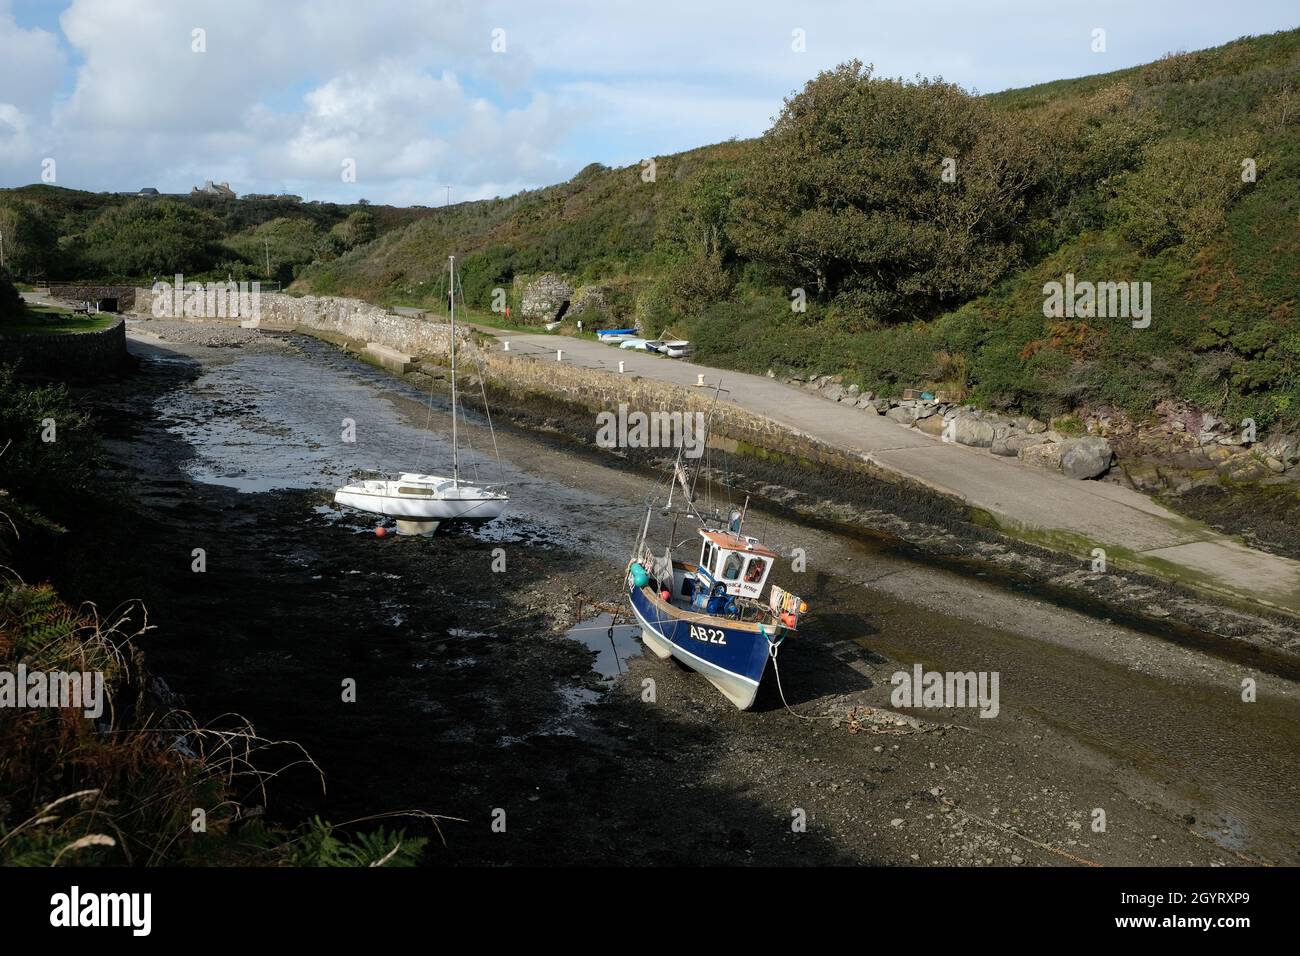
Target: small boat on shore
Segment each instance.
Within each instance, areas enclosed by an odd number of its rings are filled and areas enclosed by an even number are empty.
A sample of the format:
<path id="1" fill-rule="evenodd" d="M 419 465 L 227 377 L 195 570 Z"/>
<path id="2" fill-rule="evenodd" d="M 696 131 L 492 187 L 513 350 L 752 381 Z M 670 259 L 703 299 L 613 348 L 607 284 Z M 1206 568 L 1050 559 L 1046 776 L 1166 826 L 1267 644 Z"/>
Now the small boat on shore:
<path id="1" fill-rule="evenodd" d="M 691 351 L 691 345 L 689 341 L 685 340 L 673 340 L 661 342 L 659 349 L 662 353 L 674 358 L 680 358 L 689 355 Z"/>
<path id="2" fill-rule="evenodd" d="M 599 341 L 613 344 L 622 342 L 636 337 L 637 329 L 633 328 L 627 329 L 614 329 L 596 330 L 596 334 Z"/>
<path id="3" fill-rule="evenodd" d="M 655 352 L 662 343 L 655 340 L 649 340 L 642 338 L 631 338 L 619 343 L 619 349 Z"/>
<path id="4" fill-rule="evenodd" d="M 352 508 L 402 520 L 417 522 L 469 521 L 489 521 L 501 516 L 508 504 L 507 494 L 452 478 L 403 472 L 397 479 L 364 480 L 347 485 L 335 492 L 336 503 Z"/>
<path id="5" fill-rule="evenodd" d="M 645 543 L 655 505 L 648 501 L 645 522 L 626 572 L 625 587 L 632 612 L 641 629 L 643 642 L 660 658 L 672 657 L 707 678 L 735 706 L 744 711 L 753 705 L 768 664 L 785 638 L 796 631 L 808 604 L 773 583 L 764 600 L 764 589 L 778 555 L 755 538 L 742 532 L 746 508 L 731 513 L 724 528 L 720 520 L 705 519 L 695 507 L 679 454 L 674 476 L 686 499 L 686 511 L 672 512 L 673 480 L 666 511 L 674 516 L 668 547 L 659 555 Z M 679 517 L 700 522 L 697 532 L 699 549 L 691 561 L 673 557 Z"/>
<path id="6" fill-rule="evenodd" d="M 448 477 L 404 471 L 395 478 L 365 479 L 349 483 L 335 492 L 335 502 L 349 508 L 396 519 L 398 534 L 432 534 L 442 522 L 452 521 L 481 523 L 493 520 L 504 512 L 509 502 L 508 493 L 495 487 L 461 479 L 457 427 L 457 346 L 455 311 L 456 276 L 453 256 L 449 258 L 451 390 L 452 449 L 452 475 Z M 491 429 L 490 411 L 487 421 Z"/>

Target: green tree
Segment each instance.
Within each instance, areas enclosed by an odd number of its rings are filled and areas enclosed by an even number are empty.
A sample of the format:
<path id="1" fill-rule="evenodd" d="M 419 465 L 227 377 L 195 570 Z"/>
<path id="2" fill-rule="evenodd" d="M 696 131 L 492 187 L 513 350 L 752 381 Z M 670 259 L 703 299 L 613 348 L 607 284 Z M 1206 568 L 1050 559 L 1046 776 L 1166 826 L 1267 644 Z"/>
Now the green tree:
<path id="1" fill-rule="evenodd" d="M 1140 168 L 1116 178 L 1110 213 L 1120 233 L 1149 255 L 1183 243 L 1197 249 L 1225 230 L 1225 212 L 1243 188 L 1241 158 L 1255 155 L 1254 143 L 1245 136 L 1230 136 L 1212 140 L 1166 140 L 1151 144 L 1145 151 L 1145 161 Z"/>
<path id="2" fill-rule="evenodd" d="M 44 277 L 54 272 L 58 253 L 58 239 L 56 227 L 43 208 L 32 202 L 17 200 L 0 203 L 0 244 L 3 248 L 3 264 L 13 276 L 26 279 Z"/>
<path id="3" fill-rule="evenodd" d="M 122 206 L 106 209 L 88 228 L 83 238 L 82 254 L 87 265 L 101 275 L 142 278 L 148 276 L 203 272 L 213 260 L 221 225 L 214 216 L 184 204 L 169 200 L 132 201 Z"/>
<path id="4" fill-rule="evenodd" d="M 376 238 L 377 232 L 374 214 L 367 211 L 358 210 L 334 226 L 331 230 L 331 236 L 336 238 L 344 250 L 349 250 L 372 241 Z"/>
<path id="5" fill-rule="evenodd" d="M 822 298 L 834 297 L 872 317 L 889 318 L 982 293 L 1019 259 L 1017 229 L 1035 173 L 1034 155 L 1018 121 L 952 84 L 922 78 L 913 83 L 873 78 L 871 68 L 856 60 L 819 75 L 790 99 L 746 167 L 730 231 L 740 253 L 769 265 L 775 275 Z"/>
<path id="6" fill-rule="evenodd" d="M 291 281 L 297 268 L 317 260 L 329 258 L 336 254 L 329 235 L 309 219 L 298 217 L 280 217 L 231 237 L 224 242 L 227 248 L 252 265 L 254 274 L 267 278 L 268 261 L 270 276 L 282 281 Z"/>

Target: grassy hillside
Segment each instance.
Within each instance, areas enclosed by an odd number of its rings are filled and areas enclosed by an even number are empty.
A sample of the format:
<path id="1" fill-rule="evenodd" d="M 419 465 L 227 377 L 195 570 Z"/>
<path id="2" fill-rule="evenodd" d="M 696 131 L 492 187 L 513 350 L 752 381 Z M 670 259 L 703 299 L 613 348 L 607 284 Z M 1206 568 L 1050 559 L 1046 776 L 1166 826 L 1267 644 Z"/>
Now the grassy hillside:
<path id="1" fill-rule="evenodd" d="M 543 271 L 562 273 L 575 287 L 600 286 L 608 310 L 597 319 L 691 337 L 707 363 L 754 371 L 841 372 L 864 387 L 889 395 L 906 386 L 940 386 L 986 405 L 1046 416 L 1109 404 L 1140 414 L 1172 396 L 1234 420 L 1250 415 L 1262 427 L 1300 428 L 1300 331 L 1295 314 L 1300 261 L 1295 232 L 1300 205 L 1300 29 L 1165 57 L 1146 66 L 977 97 L 945 82 L 884 80 L 856 62 L 820 75 L 792 96 L 767 135 L 655 158 L 655 169 L 589 166 L 569 182 L 511 197 L 434 209 L 402 210 L 260 201 L 187 201 L 176 208 L 36 186 L 0 194 L 0 206 L 28 200 L 57 228 L 51 270 L 149 274 L 184 259 L 188 271 L 254 277 L 269 272 L 303 291 L 357 296 L 386 304 L 435 306 L 441 302 L 446 255 L 457 254 L 470 308 L 487 310 L 498 287 L 517 308 L 522 284 Z M 1044 285 L 1068 274 L 1090 282 L 1151 282 L 1151 326 L 1135 330 L 1126 317 L 1044 316 Z"/>
<path id="2" fill-rule="evenodd" d="M 113 193 L 94 193 L 48 185 L 32 185 L 0 191 L 0 229 L 5 235 L 6 265 L 16 277 L 27 280 L 90 279 L 146 280 L 157 274 L 180 272 L 199 278 L 272 278 L 289 283 L 306 264 L 329 260 L 359 243 L 410 224 L 430 214 L 430 209 L 306 202 L 290 197 L 267 197 L 230 200 L 204 196 L 170 196 L 143 198 Z"/>
<path id="3" fill-rule="evenodd" d="M 634 320 L 653 333 L 667 326 L 696 340 L 702 360 L 739 369 L 838 372 L 886 395 L 909 385 L 944 386 L 985 404 L 1050 416 L 1083 406 L 1115 405 L 1140 414 L 1165 397 L 1184 398 L 1219 414 L 1289 428 L 1300 426 L 1300 330 L 1295 313 L 1300 264 L 1300 31 L 1288 31 L 1193 53 L 1176 53 L 1141 67 L 973 98 L 941 83 L 898 84 L 846 69 L 817 78 L 790 100 L 773 130 L 757 141 L 729 142 L 657 159 L 654 182 L 643 181 L 642 168 L 588 167 L 570 182 L 506 199 L 433 211 L 429 217 L 303 272 L 298 287 L 398 304 L 435 304 L 446 254 L 460 255 L 470 305 L 486 309 L 496 286 L 518 295 L 518 280 L 547 270 L 562 273 L 576 286 L 604 286 L 617 323 Z M 1151 327 L 1135 330 L 1126 318 L 1043 316 L 1044 284 L 1070 273 L 1082 280 L 1152 282 Z M 957 160 L 957 188 L 946 197 L 933 185 L 942 156 Z M 960 213 L 984 231 L 971 243 L 953 225 Z M 807 310 L 791 310 L 795 288 L 805 289 Z M 1254 182 L 1242 180 L 1247 158 L 1254 163 Z"/>

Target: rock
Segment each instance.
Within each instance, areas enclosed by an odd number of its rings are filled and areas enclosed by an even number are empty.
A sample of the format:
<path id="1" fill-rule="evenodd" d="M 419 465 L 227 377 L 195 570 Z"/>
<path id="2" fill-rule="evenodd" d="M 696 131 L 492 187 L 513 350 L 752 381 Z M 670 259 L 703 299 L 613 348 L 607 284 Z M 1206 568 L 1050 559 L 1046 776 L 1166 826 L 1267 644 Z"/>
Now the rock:
<path id="1" fill-rule="evenodd" d="M 1195 488 L 1215 486 L 1221 483 L 1218 474 L 1214 469 L 1203 469 L 1186 471 L 1161 467 L 1159 471 L 1162 479 L 1169 491 L 1175 494 L 1182 494 Z"/>
<path id="2" fill-rule="evenodd" d="M 952 431 L 952 439 L 959 444 L 975 447 L 991 447 L 995 436 L 994 425 L 970 415 L 962 415 L 954 420 Z"/>
<path id="3" fill-rule="evenodd" d="M 861 391 L 860 386 L 855 383 L 849 385 L 846 391 L 847 394 L 855 397 L 859 395 Z"/>
<path id="4" fill-rule="evenodd" d="M 1269 473 L 1265 463 L 1251 456 L 1241 456 L 1226 470 L 1226 477 L 1230 480 L 1236 482 L 1252 482 L 1264 477 Z"/>
<path id="5" fill-rule="evenodd" d="M 1265 454 L 1278 460 L 1288 467 L 1300 463 L 1300 435 L 1283 435 L 1270 440 L 1263 448 Z"/>
<path id="6" fill-rule="evenodd" d="M 857 407 L 869 415 L 877 417 L 881 414 L 880 413 L 873 403 L 869 402 L 859 402 Z"/>
<path id="7" fill-rule="evenodd" d="M 1146 460 L 1134 460 L 1120 463 L 1122 468 L 1132 484 L 1137 490 L 1150 493 L 1160 491 L 1165 488 L 1165 482 L 1156 463 Z"/>
<path id="8" fill-rule="evenodd" d="M 916 421 L 916 428 L 926 434 L 936 438 L 941 437 L 945 426 L 945 421 L 941 416 L 936 414 Z"/>
<path id="9" fill-rule="evenodd" d="M 916 419 L 916 409 L 911 407 L 903 406 L 891 408 L 885 413 L 887 418 L 901 424 L 910 426 Z"/>
<path id="10" fill-rule="evenodd" d="M 1033 435 L 1020 432 L 1012 432 L 1000 438 L 995 438 L 990 450 L 995 455 L 1011 457 L 1018 457 L 1021 450 L 1035 445 L 1044 443 L 1046 439 L 1041 435 Z"/>
<path id="11" fill-rule="evenodd" d="M 1104 474 L 1109 468 L 1113 459 L 1113 451 L 1107 439 L 1096 437 L 1085 437 L 1069 440 L 1063 444 L 1061 456 L 1061 471 L 1067 478 L 1082 479 L 1091 479 Z"/>
<path id="12" fill-rule="evenodd" d="M 831 401 L 838 402 L 844 397 L 845 392 L 843 387 L 838 384 L 830 384 L 822 389 L 822 396 Z"/>
<path id="13" fill-rule="evenodd" d="M 929 418 L 936 415 L 939 410 L 939 406 L 932 404 L 922 404 L 915 409 L 917 420 Z"/>
<path id="14" fill-rule="evenodd" d="M 1052 470 L 1060 470 L 1062 451 L 1062 446 L 1058 443 L 1046 441 L 1035 445 L 1028 446 L 1020 450 L 1018 454 L 1019 460 L 1026 464 Z"/>
<path id="15" fill-rule="evenodd" d="M 1265 458 L 1265 463 L 1269 470 L 1276 474 L 1281 474 L 1286 470 L 1286 466 L 1284 462 L 1277 458 L 1269 456 Z"/>

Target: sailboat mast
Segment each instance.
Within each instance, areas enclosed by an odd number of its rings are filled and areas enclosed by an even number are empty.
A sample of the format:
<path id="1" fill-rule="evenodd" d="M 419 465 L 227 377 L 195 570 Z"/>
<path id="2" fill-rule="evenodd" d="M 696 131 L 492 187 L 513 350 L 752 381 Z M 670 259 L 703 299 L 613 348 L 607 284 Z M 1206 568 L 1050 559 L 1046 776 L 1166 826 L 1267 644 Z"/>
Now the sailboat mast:
<path id="1" fill-rule="evenodd" d="M 450 345 L 451 367 L 451 406 L 453 441 L 453 487 L 458 487 L 459 477 L 458 447 L 457 436 L 457 403 L 455 297 L 454 256 L 449 256 L 449 290 L 451 341 Z"/>

